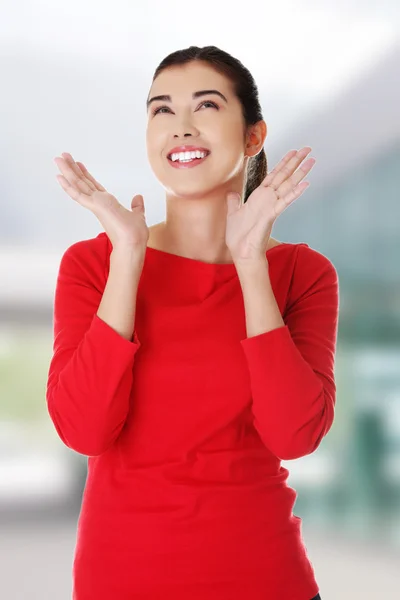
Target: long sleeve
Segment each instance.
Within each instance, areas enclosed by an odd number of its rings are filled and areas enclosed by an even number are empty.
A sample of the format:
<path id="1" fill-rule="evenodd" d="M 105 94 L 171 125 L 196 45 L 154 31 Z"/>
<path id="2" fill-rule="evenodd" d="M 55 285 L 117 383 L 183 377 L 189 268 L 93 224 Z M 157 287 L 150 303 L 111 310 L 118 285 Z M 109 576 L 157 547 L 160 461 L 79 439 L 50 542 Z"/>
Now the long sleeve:
<path id="1" fill-rule="evenodd" d="M 98 239 L 78 241 L 69 247 L 62 256 L 58 274 L 55 293 L 53 323 L 54 332 L 53 355 L 49 367 L 46 396 L 48 411 L 60 438 L 68 447 L 79 453 L 90 456 L 96 456 L 106 451 L 119 435 L 128 413 L 133 374 L 132 370 L 135 353 L 141 345 L 135 333 L 132 341 L 127 340 L 96 315 L 101 300 L 106 281 L 105 265 L 106 261 L 105 245 Z"/>
<path id="2" fill-rule="evenodd" d="M 299 458 L 315 451 L 333 423 L 336 392 L 334 375 L 339 303 L 339 288 L 337 271 L 329 260 L 322 254 L 306 246 L 299 246 L 288 303 L 283 315 L 285 325 L 265 333 L 241 340 L 250 375 L 254 424 L 265 445 L 280 459 L 287 460 Z"/>

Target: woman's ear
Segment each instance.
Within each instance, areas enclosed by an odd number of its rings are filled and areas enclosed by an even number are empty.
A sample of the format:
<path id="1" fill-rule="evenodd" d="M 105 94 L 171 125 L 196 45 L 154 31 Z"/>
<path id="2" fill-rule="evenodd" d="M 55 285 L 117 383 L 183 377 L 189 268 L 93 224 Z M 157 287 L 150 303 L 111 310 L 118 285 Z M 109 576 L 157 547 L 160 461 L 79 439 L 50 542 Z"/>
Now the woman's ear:
<path id="1" fill-rule="evenodd" d="M 248 133 L 246 148 L 246 154 L 251 157 L 256 155 L 260 152 L 264 145 L 265 140 L 267 135 L 267 126 L 264 120 L 259 120 L 256 124 L 252 125 Z"/>

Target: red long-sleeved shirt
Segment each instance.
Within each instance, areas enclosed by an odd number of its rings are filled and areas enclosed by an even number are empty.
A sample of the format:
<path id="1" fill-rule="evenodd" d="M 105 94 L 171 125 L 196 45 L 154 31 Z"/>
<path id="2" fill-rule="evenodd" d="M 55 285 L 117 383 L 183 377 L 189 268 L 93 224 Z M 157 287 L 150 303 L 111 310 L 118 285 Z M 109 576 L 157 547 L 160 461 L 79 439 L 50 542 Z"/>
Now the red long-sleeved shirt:
<path id="1" fill-rule="evenodd" d="M 283 243 L 267 251 L 271 282 L 285 325 L 247 339 L 243 295 L 234 264 L 211 264 L 148 248 L 138 288 L 134 339 L 126 340 L 96 314 L 108 276 L 111 242 L 104 231 L 96 237 L 74 243 L 63 253 L 57 279 L 54 306 L 54 342 L 46 393 L 48 411 L 61 440 L 72 450 L 88 456 L 88 472 L 78 523 L 73 570 L 73 600 L 310 600 L 319 590 L 302 538 L 300 518 L 291 512 L 298 494 L 286 483 L 289 473 L 280 462 L 313 453 L 329 430 L 334 418 L 335 393 L 334 366 L 338 319 L 339 293 L 337 271 L 326 257 L 304 243 Z"/>

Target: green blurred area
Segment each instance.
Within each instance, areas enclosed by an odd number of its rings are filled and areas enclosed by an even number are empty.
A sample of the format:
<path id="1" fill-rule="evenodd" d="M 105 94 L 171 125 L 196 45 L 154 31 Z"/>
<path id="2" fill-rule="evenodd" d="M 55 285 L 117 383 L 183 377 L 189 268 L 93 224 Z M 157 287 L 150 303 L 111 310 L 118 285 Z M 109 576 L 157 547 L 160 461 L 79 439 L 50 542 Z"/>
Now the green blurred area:
<path id="1" fill-rule="evenodd" d="M 16 328 L 13 332 L 3 331 L 1 336 L 0 359 L 0 420 L 22 420 L 27 422 L 43 418 L 47 410 L 45 396 L 48 370 L 52 354 L 52 331 L 40 329 L 20 330 Z"/>

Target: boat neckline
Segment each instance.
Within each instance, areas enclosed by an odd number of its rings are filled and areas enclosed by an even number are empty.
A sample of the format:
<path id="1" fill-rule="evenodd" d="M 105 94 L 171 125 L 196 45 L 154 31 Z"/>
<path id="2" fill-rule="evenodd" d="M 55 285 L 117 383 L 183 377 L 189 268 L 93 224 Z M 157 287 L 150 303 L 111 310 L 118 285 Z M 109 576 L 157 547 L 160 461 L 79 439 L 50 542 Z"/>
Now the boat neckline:
<path id="1" fill-rule="evenodd" d="M 149 249 L 150 253 L 158 254 L 165 257 L 169 257 L 181 261 L 187 261 L 191 263 L 195 263 L 203 265 L 210 267 L 221 267 L 230 268 L 235 267 L 235 263 L 210 263 L 196 259 L 175 254 L 149 246 L 146 246 L 146 251 Z M 266 256 L 274 250 L 283 246 L 291 246 L 308 245 L 304 242 L 296 243 L 286 242 L 282 242 L 266 250 Z"/>

